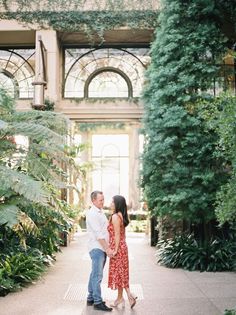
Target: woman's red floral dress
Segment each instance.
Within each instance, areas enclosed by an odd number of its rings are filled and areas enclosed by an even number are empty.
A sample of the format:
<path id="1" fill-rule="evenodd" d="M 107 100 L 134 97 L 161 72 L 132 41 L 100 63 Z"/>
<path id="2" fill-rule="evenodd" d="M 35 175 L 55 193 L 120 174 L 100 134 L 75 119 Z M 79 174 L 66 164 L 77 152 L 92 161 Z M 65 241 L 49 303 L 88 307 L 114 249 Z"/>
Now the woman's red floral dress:
<path id="1" fill-rule="evenodd" d="M 128 254 L 128 250 L 125 237 L 125 228 L 123 224 L 123 220 L 121 218 L 119 214 L 118 215 L 120 219 L 120 241 L 117 253 L 115 256 L 110 258 L 109 269 L 108 283 L 108 287 L 112 289 L 124 288 L 128 288 L 129 286 L 129 267 Z M 108 227 L 109 237 L 109 247 L 114 250 L 115 248 L 115 238 L 114 227 L 110 219 Z"/>

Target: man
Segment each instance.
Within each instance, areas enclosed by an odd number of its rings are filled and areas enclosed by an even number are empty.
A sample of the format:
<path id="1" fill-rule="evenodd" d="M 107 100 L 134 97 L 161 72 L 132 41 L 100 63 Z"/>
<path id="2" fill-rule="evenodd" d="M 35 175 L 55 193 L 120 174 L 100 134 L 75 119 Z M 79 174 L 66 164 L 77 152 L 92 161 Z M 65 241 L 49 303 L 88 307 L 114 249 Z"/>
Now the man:
<path id="1" fill-rule="evenodd" d="M 91 258 L 92 262 L 92 268 L 89 280 L 88 286 L 88 290 L 87 305 L 94 305 L 94 309 L 98 310 L 107 311 L 112 311 L 112 308 L 108 307 L 102 299 L 101 294 L 101 283 L 103 276 L 103 271 L 106 260 L 107 255 L 110 257 L 112 253 L 108 245 L 108 230 L 107 232 L 108 221 L 103 211 L 104 199 L 103 193 L 100 191 L 95 191 L 91 193 L 91 200 L 93 204 L 91 208 L 87 211 L 86 218 L 87 231 L 89 235 L 88 246 L 89 250 L 89 254 Z"/>

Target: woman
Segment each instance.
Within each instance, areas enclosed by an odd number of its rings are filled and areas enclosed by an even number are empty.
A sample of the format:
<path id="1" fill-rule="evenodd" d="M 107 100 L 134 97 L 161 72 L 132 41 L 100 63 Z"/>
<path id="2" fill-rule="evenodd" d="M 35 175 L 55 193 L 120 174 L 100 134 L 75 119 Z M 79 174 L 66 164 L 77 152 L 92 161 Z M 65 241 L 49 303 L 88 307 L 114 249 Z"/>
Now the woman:
<path id="1" fill-rule="evenodd" d="M 119 195 L 113 197 L 111 205 L 111 209 L 113 213 L 109 221 L 108 229 L 109 235 L 109 247 L 113 250 L 113 254 L 110 258 L 109 268 L 108 283 L 108 287 L 115 290 L 118 289 L 118 295 L 112 306 L 115 307 L 120 304 L 124 307 L 125 304 L 123 296 L 123 288 L 126 292 L 129 300 L 129 302 L 132 309 L 136 303 L 137 298 L 132 295 L 129 288 L 129 271 L 128 250 L 125 237 L 125 227 L 129 224 L 126 201 L 124 197 Z"/>

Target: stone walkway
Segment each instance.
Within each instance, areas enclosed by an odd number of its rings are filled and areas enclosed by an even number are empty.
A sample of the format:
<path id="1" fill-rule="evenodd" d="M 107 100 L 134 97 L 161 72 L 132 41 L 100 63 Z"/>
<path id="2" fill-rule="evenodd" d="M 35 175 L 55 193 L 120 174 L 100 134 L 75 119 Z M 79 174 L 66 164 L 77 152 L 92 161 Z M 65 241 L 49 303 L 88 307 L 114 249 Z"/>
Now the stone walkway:
<path id="1" fill-rule="evenodd" d="M 125 314 L 154 315 L 223 315 L 226 308 L 230 309 L 236 306 L 236 273 L 208 273 L 190 272 L 177 269 L 169 269 L 157 265 L 155 261 L 155 248 L 150 247 L 146 236 L 142 234 L 128 234 L 127 238 L 130 256 L 130 273 L 131 289 L 138 297 L 137 303 L 134 309 L 130 309 L 127 298 L 125 308 L 114 309 L 110 314 L 117 315 Z M 57 255 L 57 261 L 37 283 L 26 288 L 19 292 L 10 294 L 5 297 L 0 297 L 0 315 L 98 315 L 107 314 L 106 312 L 96 311 L 90 306 L 86 305 L 87 280 L 90 270 L 90 259 L 87 253 L 86 243 L 87 236 L 85 232 L 75 235 L 74 239 L 68 247 L 62 248 L 62 252 Z M 108 305 L 115 297 L 115 292 L 107 289 L 107 276 L 108 262 L 105 268 L 104 279 L 102 288 L 104 297 Z"/>

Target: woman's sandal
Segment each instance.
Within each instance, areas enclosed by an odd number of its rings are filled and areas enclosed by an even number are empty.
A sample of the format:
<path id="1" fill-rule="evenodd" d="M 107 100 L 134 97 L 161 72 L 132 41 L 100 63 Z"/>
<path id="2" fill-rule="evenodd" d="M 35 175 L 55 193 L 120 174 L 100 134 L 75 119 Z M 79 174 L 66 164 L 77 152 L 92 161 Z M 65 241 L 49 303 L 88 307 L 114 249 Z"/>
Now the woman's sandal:
<path id="1" fill-rule="evenodd" d="M 117 298 L 111 305 L 112 307 L 116 307 L 121 304 L 123 308 L 125 306 L 125 302 L 124 298 L 122 298 L 118 300 Z"/>
<path id="2" fill-rule="evenodd" d="M 138 297 L 133 297 L 133 296 L 132 294 L 129 298 L 129 301 L 131 309 L 135 306 L 137 298 Z"/>

